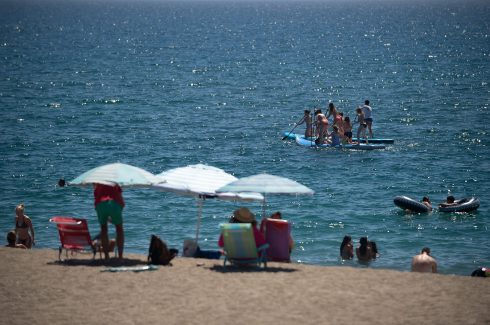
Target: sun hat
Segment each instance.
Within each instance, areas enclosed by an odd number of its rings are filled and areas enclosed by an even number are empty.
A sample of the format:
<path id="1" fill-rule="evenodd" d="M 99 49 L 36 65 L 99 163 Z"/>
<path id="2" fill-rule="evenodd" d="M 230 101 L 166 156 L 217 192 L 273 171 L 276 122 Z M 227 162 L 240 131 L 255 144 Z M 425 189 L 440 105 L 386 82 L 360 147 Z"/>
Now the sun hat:
<path id="1" fill-rule="evenodd" d="M 255 221 L 255 217 L 253 213 L 247 208 L 245 207 L 243 207 L 238 209 L 233 212 L 233 217 L 238 221 L 242 223 L 250 223 L 254 221 Z"/>

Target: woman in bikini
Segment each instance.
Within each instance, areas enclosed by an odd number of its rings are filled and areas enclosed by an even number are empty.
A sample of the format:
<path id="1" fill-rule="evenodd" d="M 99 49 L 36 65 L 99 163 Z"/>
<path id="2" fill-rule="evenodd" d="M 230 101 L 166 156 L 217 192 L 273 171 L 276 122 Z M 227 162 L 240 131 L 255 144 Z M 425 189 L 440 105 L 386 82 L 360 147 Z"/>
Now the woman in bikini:
<path id="1" fill-rule="evenodd" d="M 35 244 L 34 237 L 35 236 L 33 226 L 30 218 L 24 214 L 25 209 L 24 204 L 19 204 L 15 210 L 16 214 L 15 225 L 15 231 L 17 239 L 17 243 L 25 245 L 29 250 Z"/>

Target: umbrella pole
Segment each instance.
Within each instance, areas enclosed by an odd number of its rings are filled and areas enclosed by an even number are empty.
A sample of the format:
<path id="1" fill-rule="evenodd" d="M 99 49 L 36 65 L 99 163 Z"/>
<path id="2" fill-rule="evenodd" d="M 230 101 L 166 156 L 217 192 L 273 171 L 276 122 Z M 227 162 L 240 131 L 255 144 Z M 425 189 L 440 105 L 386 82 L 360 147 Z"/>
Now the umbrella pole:
<path id="1" fill-rule="evenodd" d="M 264 220 L 266 217 L 266 198 L 264 193 L 264 198 L 262 208 L 262 214 Z"/>
<path id="2" fill-rule="evenodd" d="M 196 230 L 196 240 L 195 238 L 196 244 L 198 243 L 198 239 L 199 235 L 200 225 L 201 217 L 202 213 L 203 199 L 199 198 L 197 203 L 198 205 L 198 214 Z"/>

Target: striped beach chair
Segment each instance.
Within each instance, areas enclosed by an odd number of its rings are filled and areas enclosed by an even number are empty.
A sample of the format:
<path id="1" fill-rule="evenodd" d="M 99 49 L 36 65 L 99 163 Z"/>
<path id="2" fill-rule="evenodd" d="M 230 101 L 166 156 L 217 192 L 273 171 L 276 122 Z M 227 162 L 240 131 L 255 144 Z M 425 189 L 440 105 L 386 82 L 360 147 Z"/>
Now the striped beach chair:
<path id="1" fill-rule="evenodd" d="M 62 249 L 65 249 L 67 258 L 68 256 L 68 250 L 72 251 L 80 252 L 85 250 L 85 248 L 89 248 L 93 253 L 93 258 L 95 258 L 96 250 L 92 242 L 88 227 L 87 220 L 85 219 L 69 217 L 52 217 L 49 221 L 56 224 L 58 229 L 61 244 L 59 248 L 59 259 L 61 260 Z"/>
<path id="2" fill-rule="evenodd" d="M 225 257 L 224 264 L 225 268 L 227 263 L 239 265 L 251 265 L 255 264 L 260 267 L 261 263 L 267 268 L 267 263 L 265 251 L 269 245 L 265 244 L 257 248 L 255 241 L 251 224 L 239 223 L 229 223 L 225 224 L 221 224 L 220 226 L 223 237 L 224 245 L 223 249 Z"/>

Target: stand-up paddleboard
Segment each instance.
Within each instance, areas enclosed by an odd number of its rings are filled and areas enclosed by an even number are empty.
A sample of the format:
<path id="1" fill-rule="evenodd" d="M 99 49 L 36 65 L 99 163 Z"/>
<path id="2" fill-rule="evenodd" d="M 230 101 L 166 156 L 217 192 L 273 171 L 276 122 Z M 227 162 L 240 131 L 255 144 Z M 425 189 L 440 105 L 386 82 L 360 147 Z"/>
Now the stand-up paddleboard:
<path id="1" fill-rule="evenodd" d="M 374 144 L 392 144 L 394 143 L 394 139 L 380 138 L 368 138 L 368 142 Z M 285 139 L 294 140 L 296 139 L 296 136 L 304 136 L 301 134 L 295 133 L 291 133 L 287 131 L 282 134 Z M 355 142 L 359 142 L 357 138 L 355 138 L 351 139 Z M 365 142 L 365 141 L 364 137 L 360 139 L 361 142 Z"/>
<path id="2" fill-rule="evenodd" d="M 396 196 L 394 199 L 394 204 L 401 208 L 405 210 L 409 210 L 418 213 L 426 213 L 431 211 L 431 209 L 427 206 L 421 202 L 419 202 L 406 196 Z"/>
<path id="3" fill-rule="evenodd" d="M 316 144 L 314 138 L 308 138 L 308 139 L 303 136 L 296 136 L 295 140 L 297 144 L 303 146 L 307 147 L 326 148 L 346 149 L 349 150 L 366 150 L 385 149 L 385 145 L 379 144 L 342 144 L 337 146 L 333 146 L 330 144 Z"/>

